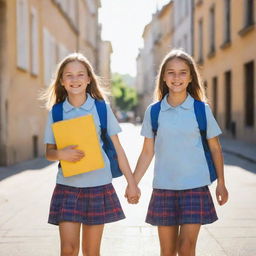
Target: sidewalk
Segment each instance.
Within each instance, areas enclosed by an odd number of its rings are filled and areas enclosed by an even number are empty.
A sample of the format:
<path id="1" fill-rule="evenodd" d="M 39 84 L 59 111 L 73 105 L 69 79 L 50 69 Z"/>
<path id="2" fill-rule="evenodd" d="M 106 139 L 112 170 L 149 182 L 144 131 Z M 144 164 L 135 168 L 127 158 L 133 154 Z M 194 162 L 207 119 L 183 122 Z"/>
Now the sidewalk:
<path id="1" fill-rule="evenodd" d="M 256 144 L 241 141 L 228 138 L 229 137 L 221 136 L 220 139 L 222 146 L 223 152 L 229 153 L 237 156 L 252 162 L 256 163 Z"/>

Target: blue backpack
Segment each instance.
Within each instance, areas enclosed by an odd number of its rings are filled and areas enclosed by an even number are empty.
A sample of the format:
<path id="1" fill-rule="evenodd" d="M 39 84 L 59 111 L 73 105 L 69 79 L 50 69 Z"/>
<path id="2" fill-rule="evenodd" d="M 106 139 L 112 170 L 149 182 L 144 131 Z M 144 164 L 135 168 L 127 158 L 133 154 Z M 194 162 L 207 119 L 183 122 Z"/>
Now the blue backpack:
<path id="1" fill-rule="evenodd" d="M 119 167 L 117 158 L 117 154 L 111 139 L 107 132 L 107 112 L 106 105 L 105 101 L 101 100 L 103 101 L 97 100 L 95 98 L 95 103 L 98 115 L 100 120 L 101 134 L 101 138 L 103 142 L 103 149 L 105 152 L 108 158 L 109 158 L 112 176 L 114 178 L 119 177 L 123 175 Z M 63 102 L 54 105 L 52 109 L 52 114 L 53 122 L 63 121 Z"/>
<path id="2" fill-rule="evenodd" d="M 194 110 L 200 132 L 202 144 L 203 146 L 204 152 L 208 166 L 210 177 L 211 182 L 215 181 L 217 178 L 216 170 L 214 165 L 209 147 L 207 139 L 207 123 L 205 109 L 205 103 L 197 100 L 194 100 Z M 154 134 L 154 136 L 156 136 L 158 127 L 158 119 L 161 106 L 161 101 L 158 102 L 152 105 L 150 113 L 151 119 L 152 130 Z"/>

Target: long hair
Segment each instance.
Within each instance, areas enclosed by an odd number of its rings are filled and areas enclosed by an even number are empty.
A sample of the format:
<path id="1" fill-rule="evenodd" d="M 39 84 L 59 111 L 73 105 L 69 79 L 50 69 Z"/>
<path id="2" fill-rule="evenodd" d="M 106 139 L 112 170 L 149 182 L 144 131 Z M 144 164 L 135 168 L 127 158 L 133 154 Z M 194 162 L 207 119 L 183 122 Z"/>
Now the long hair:
<path id="1" fill-rule="evenodd" d="M 61 81 L 64 69 L 67 64 L 71 62 L 78 61 L 82 63 L 85 67 L 87 69 L 88 75 L 90 78 L 90 82 L 86 88 L 86 92 L 90 94 L 93 98 L 100 100 L 103 100 L 105 97 L 103 90 L 101 87 L 101 81 L 99 77 L 95 74 L 93 69 L 91 65 L 85 56 L 80 53 L 72 53 L 65 57 L 58 65 L 50 85 L 42 94 L 40 98 L 41 99 L 45 101 L 45 105 L 47 109 L 50 109 L 53 105 L 57 103 L 62 102 L 66 99 L 67 95 L 65 88 L 61 85 Z"/>
<path id="2" fill-rule="evenodd" d="M 163 60 L 160 66 L 156 81 L 156 85 L 154 95 L 155 100 L 161 101 L 164 97 L 169 91 L 165 81 L 163 79 L 166 67 L 168 62 L 173 59 L 177 58 L 183 60 L 188 66 L 190 70 L 190 73 L 192 80 L 189 84 L 187 88 L 187 90 L 191 96 L 195 99 L 206 102 L 207 100 L 205 93 L 205 89 L 204 89 L 198 69 L 196 64 L 193 58 L 188 54 L 182 50 L 178 49 L 174 49 L 168 53 Z"/>

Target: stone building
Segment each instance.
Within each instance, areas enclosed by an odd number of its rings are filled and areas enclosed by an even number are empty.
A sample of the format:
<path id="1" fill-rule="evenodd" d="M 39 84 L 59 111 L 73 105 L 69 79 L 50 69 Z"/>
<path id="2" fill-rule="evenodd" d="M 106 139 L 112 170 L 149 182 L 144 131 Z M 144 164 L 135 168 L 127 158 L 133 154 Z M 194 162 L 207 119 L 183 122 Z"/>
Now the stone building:
<path id="1" fill-rule="evenodd" d="M 220 1 L 216 0 L 211 0 L 207 1 L 195 0 L 194 17 L 194 48 L 195 58 L 201 67 L 201 72 L 207 88 L 207 93 L 215 116 L 220 124 L 225 135 L 246 141 L 252 142 L 256 143 L 256 81 L 255 77 L 256 71 L 256 28 L 255 23 L 256 5 L 254 0 L 245 0 L 241 1 L 229 0 Z"/>
<path id="2" fill-rule="evenodd" d="M 138 116 L 143 117 L 145 109 L 153 100 L 153 92 L 155 87 L 155 83 L 158 70 L 162 60 L 167 53 L 171 50 L 172 46 L 172 42 L 171 42 L 173 30 L 173 20 L 171 19 L 173 10 L 173 3 L 171 2 L 167 4 L 162 8 L 152 15 L 152 19 L 150 23 L 145 26 L 142 37 L 144 42 L 144 47 L 140 51 L 137 57 L 137 66 L 136 87 L 138 91 L 140 102 L 138 109 Z"/>
<path id="3" fill-rule="evenodd" d="M 0 0 L 0 165 L 8 165 L 43 155 L 44 151 L 43 138 L 47 112 L 42 108 L 42 104 L 38 99 L 39 91 L 48 86 L 57 63 L 65 56 L 69 53 L 78 51 L 84 53 L 94 67 L 98 74 L 109 72 L 109 61 L 112 46 L 104 47 L 100 35 L 100 26 L 98 22 L 98 9 L 100 6 L 100 0 L 46 0 L 42 1 L 32 0 Z M 99 64 L 99 57 L 106 59 L 101 59 L 108 67 L 101 67 Z M 103 48 L 105 53 L 100 52 Z"/>

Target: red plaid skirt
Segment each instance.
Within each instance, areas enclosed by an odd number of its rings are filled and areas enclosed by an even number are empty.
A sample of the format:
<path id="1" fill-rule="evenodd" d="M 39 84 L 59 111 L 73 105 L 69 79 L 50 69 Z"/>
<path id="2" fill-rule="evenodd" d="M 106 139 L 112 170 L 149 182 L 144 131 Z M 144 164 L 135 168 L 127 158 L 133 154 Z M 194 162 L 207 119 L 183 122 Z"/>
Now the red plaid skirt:
<path id="1" fill-rule="evenodd" d="M 48 223 L 56 225 L 63 221 L 78 222 L 88 225 L 95 225 L 118 221 L 125 218 L 125 217 L 118 198 L 114 188 L 111 184 L 101 186 L 84 188 L 79 188 L 56 184 L 53 194 L 51 202 Z"/>
<path id="2" fill-rule="evenodd" d="M 175 190 L 153 189 L 153 191 L 149 205 L 146 221 L 147 223 L 158 226 L 167 226 L 187 224 L 208 224 L 218 220 L 215 209 L 210 192 L 208 186 L 198 188 L 185 190 Z"/>

